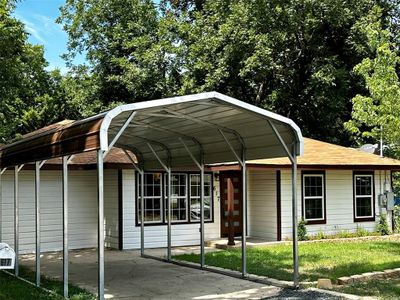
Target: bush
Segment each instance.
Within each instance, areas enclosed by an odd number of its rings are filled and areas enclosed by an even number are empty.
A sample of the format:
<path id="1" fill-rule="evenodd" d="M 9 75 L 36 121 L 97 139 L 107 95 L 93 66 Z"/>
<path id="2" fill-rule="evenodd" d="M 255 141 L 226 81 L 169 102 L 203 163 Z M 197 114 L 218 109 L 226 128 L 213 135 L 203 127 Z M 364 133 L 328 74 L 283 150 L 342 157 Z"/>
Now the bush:
<path id="1" fill-rule="evenodd" d="M 315 238 L 316 236 L 316 239 L 320 240 L 329 238 L 330 237 L 321 230 L 316 234 Z"/>
<path id="2" fill-rule="evenodd" d="M 356 232 L 356 236 L 359 237 L 367 236 L 371 234 L 371 233 L 362 227 L 361 226 L 357 226 Z"/>
<path id="3" fill-rule="evenodd" d="M 304 219 L 300 219 L 302 220 L 298 223 L 298 240 L 303 241 L 308 239 L 307 235 L 306 222 Z"/>
<path id="4" fill-rule="evenodd" d="M 400 233 L 400 206 L 398 205 L 397 204 L 394 208 L 393 215 L 394 225 L 394 229 L 396 233 Z"/>
<path id="5" fill-rule="evenodd" d="M 379 221 L 377 226 L 377 230 L 382 236 L 385 235 L 389 235 L 390 233 L 390 232 L 386 216 L 386 214 L 383 214 L 383 213 L 379 215 Z"/>
<path id="6" fill-rule="evenodd" d="M 343 230 L 341 231 L 337 234 L 338 239 L 339 238 L 349 238 L 354 237 L 354 233 L 352 233 L 347 230 Z"/>

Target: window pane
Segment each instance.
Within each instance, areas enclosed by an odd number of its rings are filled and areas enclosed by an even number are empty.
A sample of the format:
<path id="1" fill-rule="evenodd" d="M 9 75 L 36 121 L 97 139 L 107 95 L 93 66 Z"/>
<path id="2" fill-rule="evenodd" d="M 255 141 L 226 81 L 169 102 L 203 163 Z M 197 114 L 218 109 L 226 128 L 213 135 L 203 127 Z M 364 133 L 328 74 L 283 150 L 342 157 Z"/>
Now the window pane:
<path id="1" fill-rule="evenodd" d="M 304 196 L 303 194 L 304 213 L 305 219 L 323 219 L 323 203 L 324 199 L 323 184 L 323 175 L 303 175 L 303 190 Z"/>
<path id="2" fill-rule="evenodd" d="M 372 195 L 372 176 L 364 176 L 356 175 L 355 180 L 356 178 L 356 195 Z"/>
<path id="3" fill-rule="evenodd" d="M 372 198 L 370 197 L 357 197 L 356 200 L 356 216 L 358 217 L 362 217 L 371 216 L 372 214 Z"/>
<path id="4" fill-rule="evenodd" d="M 187 191 L 187 174 L 171 174 L 171 217 L 171 221 L 183 221 L 187 220 L 187 195 L 186 191 Z M 168 176 L 169 175 L 165 174 L 165 195 L 169 194 L 168 193 Z M 165 211 L 165 218 L 168 222 L 168 200 L 166 196 Z"/>
<path id="5" fill-rule="evenodd" d="M 145 192 L 144 201 L 144 208 L 145 222 L 161 222 L 161 173 L 145 173 L 144 177 L 145 181 L 144 192 Z M 137 198 L 138 216 L 138 221 L 140 222 L 141 209 L 140 204 L 140 191 Z M 141 183 L 138 179 L 138 191 L 142 190 L 141 189 Z"/>
<path id="6" fill-rule="evenodd" d="M 196 221 L 200 220 L 200 213 L 201 215 L 200 206 L 200 174 L 191 174 L 190 177 L 190 217 L 192 221 Z M 204 220 L 211 220 L 212 213 L 211 200 L 212 184 L 211 180 L 212 178 L 211 174 L 204 174 L 204 189 L 205 187 L 204 196 Z"/>
<path id="7" fill-rule="evenodd" d="M 308 219 L 319 219 L 323 218 L 323 208 L 322 203 L 323 199 L 322 198 L 319 198 L 315 199 L 305 199 L 305 218 Z"/>

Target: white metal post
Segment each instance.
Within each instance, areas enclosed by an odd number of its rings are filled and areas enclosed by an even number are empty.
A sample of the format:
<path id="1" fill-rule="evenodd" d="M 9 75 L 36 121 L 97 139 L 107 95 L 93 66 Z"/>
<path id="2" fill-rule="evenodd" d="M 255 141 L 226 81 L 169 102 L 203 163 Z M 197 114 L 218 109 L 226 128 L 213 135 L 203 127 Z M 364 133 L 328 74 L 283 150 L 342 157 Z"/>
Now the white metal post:
<path id="1" fill-rule="evenodd" d="M 201 251 L 200 264 L 202 268 L 205 264 L 205 250 L 204 245 L 205 241 L 204 222 L 204 198 L 205 194 L 204 192 L 205 188 L 204 181 L 204 165 L 202 160 L 201 164 L 200 173 L 200 245 Z"/>
<path id="2" fill-rule="evenodd" d="M 245 277 L 247 273 L 247 241 L 246 237 L 247 233 L 247 181 L 247 176 L 246 171 L 247 173 L 246 164 L 246 151 L 243 146 L 242 153 L 242 205 L 242 209 L 243 213 L 242 218 L 242 276 Z"/>
<path id="3" fill-rule="evenodd" d="M 168 165 L 167 175 L 168 179 L 168 187 L 167 191 L 168 203 L 168 210 L 167 215 L 168 213 L 168 219 L 167 238 L 167 260 L 170 261 L 171 259 L 171 205 L 172 201 L 171 196 L 172 193 L 171 192 L 171 169 Z"/>
<path id="4" fill-rule="evenodd" d="M 295 151 L 292 156 L 293 157 L 292 166 L 292 216 L 293 238 L 293 264 L 294 272 L 293 276 L 294 286 L 297 288 L 299 285 L 299 269 L 298 246 L 298 223 L 297 200 L 297 159 Z"/>
<path id="5" fill-rule="evenodd" d="M 19 277 L 19 198 L 18 200 L 19 194 L 19 177 L 18 179 L 19 167 L 15 165 L 14 170 L 14 249 L 16 257 L 15 258 L 15 267 L 14 272 L 15 276 Z"/>
<path id="6" fill-rule="evenodd" d="M 68 276 L 69 272 L 68 267 L 69 262 L 68 255 L 68 156 L 62 156 L 62 193 L 63 205 L 62 203 L 63 209 L 63 282 L 64 298 L 68 298 L 69 291 L 68 290 L 68 284 L 69 280 Z"/>
<path id="7" fill-rule="evenodd" d="M 36 248 L 35 253 L 36 257 L 35 261 L 36 265 L 36 286 L 40 287 L 40 273 L 41 275 L 40 267 L 41 263 L 40 258 L 41 249 L 40 248 L 40 199 L 39 201 L 40 195 L 40 162 L 35 162 L 35 240 Z"/>
<path id="8" fill-rule="evenodd" d="M 144 226 L 144 173 L 143 169 L 140 173 L 141 183 L 140 190 L 141 200 L 140 198 L 141 212 L 140 216 L 141 224 L 141 255 L 143 258 L 144 254 L 144 241 L 145 243 L 144 237 L 145 233 Z"/>
<path id="9" fill-rule="evenodd" d="M 104 181 L 103 156 L 104 154 L 102 150 L 97 151 L 97 157 L 98 191 L 98 300 L 104 300 Z"/>

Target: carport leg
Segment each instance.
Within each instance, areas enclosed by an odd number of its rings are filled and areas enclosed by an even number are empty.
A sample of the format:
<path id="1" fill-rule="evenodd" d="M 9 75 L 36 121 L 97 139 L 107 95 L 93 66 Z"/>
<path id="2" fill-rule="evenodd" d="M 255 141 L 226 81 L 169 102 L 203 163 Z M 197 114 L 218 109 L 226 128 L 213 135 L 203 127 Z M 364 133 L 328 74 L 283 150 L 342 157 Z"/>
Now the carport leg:
<path id="1" fill-rule="evenodd" d="M 97 161 L 98 183 L 98 300 L 104 300 L 104 180 L 103 157 L 103 151 L 99 150 L 97 153 Z"/>
<path id="2" fill-rule="evenodd" d="M 201 252 L 200 263 L 201 267 L 204 267 L 205 263 L 205 249 L 204 245 L 205 241 L 204 236 L 205 238 L 204 225 L 204 175 L 204 166 L 205 165 L 201 164 L 200 173 L 200 201 L 200 236 Z"/>
<path id="3" fill-rule="evenodd" d="M 40 195 L 40 162 L 36 161 L 38 162 L 35 162 L 35 238 L 36 248 L 35 253 L 36 257 L 35 261 L 36 265 L 36 286 L 40 287 L 40 267 L 41 263 L 40 258 L 40 251 L 41 253 L 40 246 L 40 203 L 39 199 Z"/>
<path id="4" fill-rule="evenodd" d="M 19 198 L 18 200 L 19 194 L 18 188 L 19 184 L 19 179 L 18 175 L 19 171 L 19 167 L 15 165 L 14 170 L 14 249 L 16 257 L 15 258 L 15 267 L 14 272 L 15 276 L 19 277 Z"/>
<path id="5" fill-rule="evenodd" d="M 69 264 L 68 255 L 68 156 L 62 156 L 62 187 L 63 209 L 63 284 L 64 298 L 68 298 L 68 280 L 69 282 L 68 275 L 69 271 L 68 270 L 68 262 Z"/>
<path id="6" fill-rule="evenodd" d="M 297 226 L 298 222 L 297 209 L 297 172 L 297 159 L 296 155 L 293 155 L 292 168 L 292 172 L 291 177 L 292 175 L 292 216 L 293 238 L 293 267 L 294 269 L 293 278 L 295 288 L 299 287 L 299 270 L 298 247 L 298 233 Z"/>
<path id="7" fill-rule="evenodd" d="M 172 168 L 168 167 L 167 175 L 168 179 L 168 189 L 167 193 L 168 201 L 168 219 L 167 238 L 167 260 L 170 261 L 171 259 L 171 201 L 172 203 L 171 194 L 171 169 Z"/>
<path id="8" fill-rule="evenodd" d="M 246 171 L 247 173 L 246 164 L 246 152 L 244 148 L 242 151 L 242 196 L 243 194 L 242 209 L 243 213 L 242 220 L 242 276 L 245 277 L 247 273 L 247 242 L 246 238 L 247 232 L 247 181 L 247 176 Z"/>
<path id="9" fill-rule="evenodd" d="M 140 201 L 141 209 L 141 213 L 140 217 L 141 223 L 141 255 L 143 258 L 144 254 L 144 233 L 145 235 L 144 226 L 144 173 L 143 169 L 140 173 L 141 182 L 140 189 L 140 193 L 141 197 Z"/>

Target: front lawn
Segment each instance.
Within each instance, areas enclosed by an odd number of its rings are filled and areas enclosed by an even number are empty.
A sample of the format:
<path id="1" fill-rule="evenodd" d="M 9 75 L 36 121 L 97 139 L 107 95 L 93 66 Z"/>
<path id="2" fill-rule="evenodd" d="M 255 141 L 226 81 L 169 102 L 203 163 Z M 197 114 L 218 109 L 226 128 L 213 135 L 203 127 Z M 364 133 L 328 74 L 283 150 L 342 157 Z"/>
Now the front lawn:
<path id="1" fill-rule="evenodd" d="M 14 276 L 8 274 L 0 271 L 0 300 L 7 300 L 11 299 L 16 300 L 29 300 L 33 299 L 44 300 L 58 300 L 65 299 L 61 296 L 63 293 L 63 283 L 59 281 L 50 279 L 42 276 L 42 286 L 49 290 L 53 291 L 55 293 L 49 293 L 32 285 L 14 277 Z M 69 285 L 70 299 L 75 300 L 93 300 L 97 298 L 85 290 L 73 285 Z M 20 273 L 21 277 L 28 279 L 32 282 L 34 277 L 34 273 L 28 269 L 20 267 Z"/>
<path id="2" fill-rule="evenodd" d="M 335 288 L 336 291 L 363 296 L 373 296 L 379 299 L 399 299 L 400 291 L 400 279 L 388 279 L 384 280 L 379 280 L 371 281 L 340 287 Z"/>
<path id="3" fill-rule="evenodd" d="M 320 278 L 329 278 L 334 281 L 339 277 L 346 276 L 368 272 L 400 267 L 400 239 L 397 235 L 388 239 L 383 240 L 335 241 L 325 242 L 303 243 L 299 244 L 300 276 L 301 281 L 314 281 Z M 253 247 L 247 249 L 248 256 L 247 263 L 249 273 L 288 281 L 292 280 L 292 248 L 291 244 L 279 244 L 281 245 Z M 231 249 L 231 250 L 211 252 L 206 254 L 206 265 L 215 266 L 240 271 L 241 265 L 241 249 Z M 199 254 L 184 254 L 173 257 L 176 259 L 199 263 Z"/>

